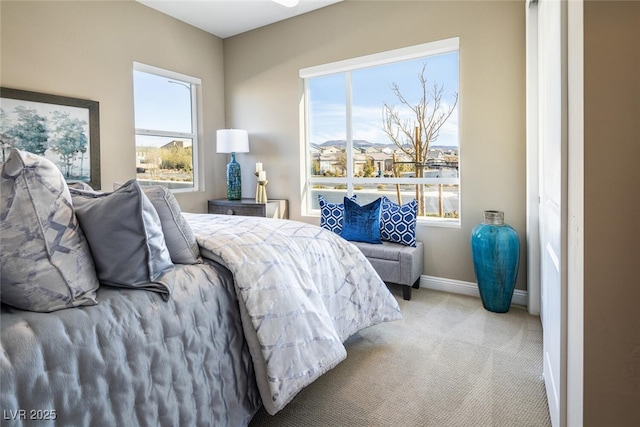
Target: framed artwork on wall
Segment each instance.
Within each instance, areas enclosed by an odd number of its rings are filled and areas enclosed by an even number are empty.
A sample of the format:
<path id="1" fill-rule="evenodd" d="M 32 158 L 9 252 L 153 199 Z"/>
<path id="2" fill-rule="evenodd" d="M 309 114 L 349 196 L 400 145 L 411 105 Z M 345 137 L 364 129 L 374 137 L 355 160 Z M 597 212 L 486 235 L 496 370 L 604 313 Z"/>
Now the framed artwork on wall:
<path id="1" fill-rule="evenodd" d="M 13 148 L 31 152 L 44 157 L 56 164 L 68 182 L 84 181 L 96 190 L 100 189 L 100 142 L 99 119 L 99 102 L 81 99 L 13 89 L 1 87 L 0 92 L 0 142 L 1 148 L 0 159 L 3 163 L 9 151 Z"/>

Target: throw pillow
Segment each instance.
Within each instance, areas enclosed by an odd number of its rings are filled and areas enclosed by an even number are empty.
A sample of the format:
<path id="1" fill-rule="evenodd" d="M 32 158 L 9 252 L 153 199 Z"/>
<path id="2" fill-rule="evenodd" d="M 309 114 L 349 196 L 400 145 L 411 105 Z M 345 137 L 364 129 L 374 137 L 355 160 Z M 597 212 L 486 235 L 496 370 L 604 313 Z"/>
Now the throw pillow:
<path id="1" fill-rule="evenodd" d="M 191 264 L 202 263 L 198 244 L 190 226 L 182 215 L 180 207 L 174 195 L 164 186 L 157 185 L 155 186 L 143 186 L 143 191 L 150 200 L 157 212 L 160 220 L 166 244 L 172 260 L 176 264 Z"/>
<path id="2" fill-rule="evenodd" d="M 76 218 L 67 186 L 60 170 L 48 159 L 28 152 L 12 149 L 2 168 L 0 183 L 0 212 L 1 222 L 0 281 L 2 302 L 20 309 L 41 312 L 48 312 L 77 306 L 97 304 L 96 293 L 99 285 L 89 247 Z"/>
<path id="3" fill-rule="evenodd" d="M 351 200 L 345 197 L 344 200 L 344 217 L 341 235 L 346 240 L 381 244 L 380 229 L 380 213 L 381 199 L 379 198 L 369 204 L 362 206 Z"/>
<path id="4" fill-rule="evenodd" d="M 165 242 L 159 217 L 154 207 L 134 178 L 112 193 L 99 193 L 70 189 L 72 199 L 80 225 L 86 236 L 95 262 L 97 274 L 100 281 L 110 285 L 129 288 L 142 289 L 159 292 L 166 301 L 172 292 L 174 266 Z"/>
<path id="5" fill-rule="evenodd" d="M 408 246 L 416 247 L 416 228 L 418 203 L 415 199 L 408 203 L 403 205 L 399 205 L 393 202 L 384 195 L 381 204 L 381 239 L 387 241 L 398 243 Z"/>
<path id="6" fill-rule="evenodd" d="M 337 234 L 341 234 L 343 223 L 344 207 L 344 203 L 329 203 L 322 195 L 318 195 L 319 204 L 321 213 L 320 227 L 332 231 Z M 356 195 L 352 195 L 351 200 L 356 200 Z"/>

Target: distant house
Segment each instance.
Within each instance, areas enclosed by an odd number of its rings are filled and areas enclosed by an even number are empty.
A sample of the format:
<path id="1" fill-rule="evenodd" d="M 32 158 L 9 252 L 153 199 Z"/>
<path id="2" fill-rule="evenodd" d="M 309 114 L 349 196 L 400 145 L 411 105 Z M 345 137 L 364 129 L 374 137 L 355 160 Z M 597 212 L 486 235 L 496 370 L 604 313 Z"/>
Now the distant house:
<path id="1" fill-rule="evenodd" d="M 332 154 L 339 153 L 343 151 L 341 148 L 333 146 L 329 146 L 327 147 L 323 147 L 322 150 L 322 154 Z"/>
<path id="2" fill-rule="evenodd" d="M 444 155 L 443 151 L 439 148 L 429 148 L 427 156 L 428 160 L 429 158 L 436 159 L 443 159 Z"/>
<path id="3" fill-rule="evenodd" d="M 381 149 L 375 146 L 372 146 L 365 148 L 361 151 L 368 154 L 379 153 L 381 152 Z"/>
<path id="4" fill-rule="evenodd" d="M 162 149 L 180 148 L 184 148 L 184 141 L 180 140 L 172 140 L 172 141 L 160 147 Z"/>
<path id="5" fill-rule="evenodd" d="M 353 147 L 352 156 L 354 176 L 363 176 L 368 162 L 373 166 L 374 174 L 378 176 L 393 176 L 394 156 L 397 164 L 403 176 L 407 176 L 408 170 L 413 170 L 413 158 L 397 147 L 395 151 L 391 146 L 373 145 L 368 145 L 361 147 Z M 318 174 L 332 174 L 338 176 L 344 175 L 346 167 L 346 157 L 344 149 L 340 146 L 332 145 L 321 146 L 311 145 L 310 152 L 312 160 L 317 162 Z M 458 162 L 457 149 L 434 147 L 429 149 L 426 165 L 428 170 L 432 170 L 440 176 L 443 169 L 451 170 L 444 175 L 457 176 Z"/>

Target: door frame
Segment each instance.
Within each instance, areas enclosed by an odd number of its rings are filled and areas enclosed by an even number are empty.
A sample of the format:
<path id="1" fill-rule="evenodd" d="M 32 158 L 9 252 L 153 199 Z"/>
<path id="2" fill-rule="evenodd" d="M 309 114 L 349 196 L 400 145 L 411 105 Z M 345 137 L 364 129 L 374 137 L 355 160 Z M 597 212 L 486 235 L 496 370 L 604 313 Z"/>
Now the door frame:
<path id="1" fill-rule="evenodd" d="M 567 6 L 567 43 L 570 47 L 567 51 L 567 74 L 572 77 L 567 82 L 568 96 L 568 107 L 567 120 L 568 144 L 567 211 L 567 293 L 567 325 L 566 340 L 567 344 L 566 389 L 566 426 L 583 426 L 584 344 L 584 0 L 570 0 Z"/>
<path id="2" fill-rule="evenodd" d="M 566 279 L 563 294 L 567 298 L 563 308 L 566 327 L 563 335 L 564 349 L 562 374 L 565 378 L 565 385 L 560 403 L 566 407 L 561 408 L 560 426 L 583 426 L 584 345 L 584 142 L 584 0 L 561 0 L 566 3 L 564 16 L 562 20 L 563 42 L 564 78 L 567 89 L 566 123 L 567 141 L 567 218 L 562 230 L 566 240 Z M 541 254 L 539 228 L 539 186 L 538 99 L 538 29 L 537 0 L 525 0 L 526 22 L 526 143 L 527 186 L 526 191 L 527 209 L 527 220 L 526 225 L 528 257 L 528 312 L 533 315 L 541 315 Z"/>
<path id="3" fill-rule="evenodd" d="M 533 315 L 539 316 L 541 311 L 540 254 L 539 215 L 539 160 L 538 127 L 538 27 L 537 1 L 529 0 L 525 1 L 526 25 L 526 142 L 526 224 L 527 246 L 527 262 L 528 268 L 527 272 L 528 312 Z"/>
<path id="4" fill-rule="evenodd" d="M 567 86 L 566 0 L 527 0 L 526 5 L 526 68 L 527 100 L 526 115 L 527 137 L 527 221 L 529 268 L 528 274 L 529 312 L 541 316 L 543 332 L 542 375 L 544 381 L 552 427 L 566 427 L 566 313 L 566 274 L 567 260 L 566 251 L 567 185 Z M 557 185 L 560 189 L 557 210 L 560 232 L 557 253 L 548 255 L 549 248 L 543 247 L 543 232 L 548 233 L 543 210 L 545 184 L 542 179 L 545 175 L 543 130 L 541 126 L 549 113 L 545 102 L 547 98 L 560 101 L 560 105 L 552 104 L 549 108 L 558 110 L 559 117 L 553 117 L 550 122 L 558 125 L 549 131 L 558 133 L 560 154 L 559 173 Z M 557 70 L 560 82 L 550 81 L 558 87 L 558 92 L 548 92 L 551 88 L 542 85 L 549 76 L 545 65 L 548 60 L 561 67 Z M 549 270 L 557 268 L 558 284 L 544 284 L 543 258 L 547 260 Z M 547 39 L 549 27 L 558 31 L 558 38 Z M 552 60 L 559 54 L 559 63 Z"/>

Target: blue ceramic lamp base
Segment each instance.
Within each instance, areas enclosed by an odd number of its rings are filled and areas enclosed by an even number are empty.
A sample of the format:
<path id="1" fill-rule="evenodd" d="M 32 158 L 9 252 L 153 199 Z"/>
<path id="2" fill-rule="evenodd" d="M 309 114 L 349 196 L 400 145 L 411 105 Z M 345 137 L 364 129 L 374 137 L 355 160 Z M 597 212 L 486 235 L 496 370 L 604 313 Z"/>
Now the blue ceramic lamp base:
<path id="1" fill-rule="evenodd" d="M 239 163 L 237 163 L 235 157 L 235 153 L 231 153 L 231 160 L 227 166 L 227 194 L 228 200 L 240 200 L 242 195 L 241 176 L 241 169 Z"/>

